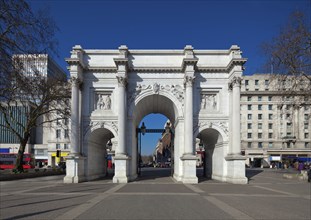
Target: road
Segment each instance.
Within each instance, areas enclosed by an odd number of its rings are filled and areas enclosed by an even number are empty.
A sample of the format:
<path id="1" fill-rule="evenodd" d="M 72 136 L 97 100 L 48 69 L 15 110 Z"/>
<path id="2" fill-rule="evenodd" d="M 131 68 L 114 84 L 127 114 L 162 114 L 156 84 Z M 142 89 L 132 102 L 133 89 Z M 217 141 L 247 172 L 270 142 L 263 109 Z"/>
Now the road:
<path id="1" fill-rule="evenodd" d="M 64 184 L 62 180 L 63 176 L 53 176 L 0 182 L 0 219 L 138 219 L 249 219 L 310 219 L 311 215 L 310 206 L 311 208 L 310 183 L 303 181 L 283 179 L 282 172 L 271 170 L 248 170 L 247 174 L 250 180 L 248 185 L 236 185 L 200 178 L 199 184 L 195 185 L 176 183 L 169 175 L 171 170 L 164 168 L 142 168 L 142 175 L 138 181 L 125 184 L 113 184 L 111 178 L 77 184 Z"/>

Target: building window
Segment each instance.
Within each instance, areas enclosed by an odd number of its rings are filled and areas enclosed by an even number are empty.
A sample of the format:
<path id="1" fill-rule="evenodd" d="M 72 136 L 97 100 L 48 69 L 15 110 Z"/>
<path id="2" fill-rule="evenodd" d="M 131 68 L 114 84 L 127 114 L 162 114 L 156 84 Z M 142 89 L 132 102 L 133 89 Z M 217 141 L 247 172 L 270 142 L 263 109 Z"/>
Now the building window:
<path id="1" fill-rule="evenodd" d="M 68 125 L 68 119 L 66 117 L 64 120 L 64 125 Z"/>
<path id="2" fill-rule="evenodd" d="M 309 133 L 305 133 L 304 135 L 305 139 L 308 139 L 309 137 Z"/>
<path id="3" fill-rule="evenodd" d="M 273 142 L 269 142 L 268 146 L 269 148 L 273 148 Z"/>
<path id="4" fill-rule="evenodd" d="M 258 101 L 262 101 L 262 96 L 258 96 Z"/>
<path id="5" fill-rule="evenodd" d="M 248 120 L 251 120 L 252 118 L 252 114 L 248 114 Z"/>
<path id="6" fill-rule="evenodd" d="M 269 114 L 268 116 L 269 120 L 272 120 L 273 118 L 273 114 Z"/>
<path id="7" fill-rule="evenodd" d="M 251 148 L 252 146 L 252 142 L 248 142 L 248 148 Z"/>
<path id="8" fill-rule="evenodd" d="M 265 80 L 265 86 L 268 86 L 269 84 L 269 80 Z"/>
<path id="9" fill-rule="evenodd" d="M 304 123 L 304 129 L 308 129 L 309 125 L 309 123 Z"/>
<path id="10" fill-rule="evenodd" d="M 272 96 L 268 96 L 268 101 L 272 101 Z"/>
<path id="11" fill-rule="evenodd" d="M 273 128 L 273 124 L 271 123 L 268 124 L 268 129 L 272 129 Z"/>
<path id="12" fill-rule="evenodd" d="M 304 114 L 304 119 L 306 122 L 309 118 L 309 115 L 308 114 Z"/>
<path id="13" fill-rule="evenodd" d="M 258 129 L 262 129 L 262 123 L 258 123 Z"/>
<path id="14" fill-rule="evenodd" d="M 249 84 L 249 80 L 245 80 L 245 85 L 248 86 Z"/>
<path id="15" fill-rule="evenodd" d="M 309 142 L 305 142 L 305 148 L 309 148 L 310 143 Z"/>
<path id="16" fill-rule="evenodd" d="M 247 137 L 250 138 L 252 138 L 252 133 L 248 133 Z"/>
<path id="17" fill-rule="evenodd" d="M 291 136 L 292 133 L 291 132 L 287 132 L 287 136 Z"/>
<path id="18" fill-rule="evenodd" d="M 259 84 L 259 80 L 255 80 L 255 85 L 258 86 Z"/>
<path id="19" fill-rule="evenodd" d="M 268 105 L 268 110 L 272 110 L 272 105 L 270 105 L 272 104 Z"/>
<path id="20" fill-rule="evenodd" d="M 271 140 L 273 133 L 269 133 L 268 136 Z"/>
<path id="21" fill-rule="evenodd" d="M 305 111 L 309 110 L 309 106 L 305 105 L 304 108 Z"/>
<path id="22" fill-rule="evenodd" d="M 252 105 L 248 105 L 248 110 L 252 110 Z"/>
<path id="23" fill-rule="evenodd" d="M 64 144 L 64 149 L 69 149 L 68 146 L 68 144 Z"/>
<path id="24" fill-rule="evenodd" d="M 262 138 L 262 133 L 258 133 L 258 138 L 262 139 L 260 138 Z"/>
<path id="25" fill-rule="evenodd" d="M 64 132 L 64 138 L 69 138 L 69 133 L 68 129 L 65 129 Z"/>
<path id="26" fill-rule="evenodd" d="M 262 105 L 258 105 L 258 110 L 262 110 Z"/>
<path id="27" fill-rule="evenodd" d="M 262 142 L 258 142 L 258 148 L 262 148 L 263 146 Z"/>
<path id="28" fill-rule="evenodd" d="M 286 119 L 290 119 L 290 114 L 286 114 Z"/>
<path id="29" fill-rule="evenodd" d="M 248 129 L 252 129 L 252 124 L 250 123 L 248 123 L 247 127 Z"/>
<path id="30" fill-rule="evenodd" d="M 60 149 L 60 144 L 56 144 L 56 149 Z"/>
<path id="31" fill-rule="evenodd" d="M 262 120 L 262 114 L 258 114 L 258 119 L 261 120 Z"/>
<path id="32" fill-rule="evenodd" d="M 247 98 L 247 101 L 251 101 L 252 99 L 251 95 L 250 97 L 249 95 Z"/>
<path id="33" fill-rule="evenodd" d="M 286 105 L 286 110 L 290 110 L 290 106 L 288 105 Z"/>
<path id="34" fill-rule="evenodd" d="M 56 125 L 60 125 L 60 119 L 57 119 L 56 121 Z"/>
<path id="35" fill-rule="evenodd" d="M 62 130 L 58 129 L 56 131 L 56 138 L 60 138 L 61 136 L 61 131 Z"/>
<path id="36" fill-rule="evenodd" d="M 291 130 L 292 126 L 292 123 L 287 123 L 287 130 Z"/>

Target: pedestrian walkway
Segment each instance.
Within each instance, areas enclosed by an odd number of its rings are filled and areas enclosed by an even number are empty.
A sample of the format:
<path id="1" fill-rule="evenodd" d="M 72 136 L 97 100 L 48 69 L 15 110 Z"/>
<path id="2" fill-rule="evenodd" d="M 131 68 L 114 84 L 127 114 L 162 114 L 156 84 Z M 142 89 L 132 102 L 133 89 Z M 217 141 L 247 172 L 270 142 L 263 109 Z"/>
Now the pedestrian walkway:
<path id="1" fill-rule="evenodd" d="M 177 183 L 167 174 L 167 170 L 154 170 L 154 176 L 151 171 L 144 173 L 144 169 L 141 177 L 138 181 L 127 184 L 113 184 L 111 180 L 105 179 L 77 184 L 63 184 L 60 177 L 45 177 L 33 179 L 29 179 L 6 182 L 0 182 L 1 190 L 0 219 L 138 219 L 248 219 L 310 219 L 310 183 L 292 180 L 284 179 L 277 173 L 261 171 L 248 173 L 251 181 L 246 185 L 237 185 L 210 180 L 206 180 L 194 185 Z"/>

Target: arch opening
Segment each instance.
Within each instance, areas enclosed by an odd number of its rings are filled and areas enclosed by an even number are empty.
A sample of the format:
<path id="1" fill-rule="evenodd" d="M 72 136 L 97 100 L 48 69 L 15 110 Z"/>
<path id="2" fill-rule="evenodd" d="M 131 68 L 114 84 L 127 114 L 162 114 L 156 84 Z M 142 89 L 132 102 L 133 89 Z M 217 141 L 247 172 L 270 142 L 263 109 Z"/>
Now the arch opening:
<path id="1" fill-rule="evenodd" d="M 87 141 L 87 145 L 85 154 L 86 154 L 88 159 L 86 165 L 86 171 L 88 180 L 91 180 L 105 177 L 109 178 L 113 178 L 113 160 L 112 155 L 115 150 L 116 146 L 113 132 L 106 128 L 98 128 L 93 131 L 90 134 Z"/>
<path id="2" fill-rule="evenodd" d="M 223 143 L 223 138 L 220 132 L 215 129 L 211 128 L 206 128 L 199 132 L 196 138 L 196 143 L 197 165 L 198 169 L 197 170 L 197 175 L 199 179 L 203 180 L 203 179 L 207 180 L 212 179 L 214 175 L 223 175 L 224 168 L 222 159 L 224 154 Z"/>
<path id="3" fill-rule="evenodd" d="M 131 156 L 132 160 L 131 167 L 131 174 L 132 180 L 137 179 L 139 172 L 138 165 L 140 165 L 139 162 L 140 145 L 139 140 L 140 137 L 137 131 L 141 126 L 143 121 L 148 129 L 164 129 L 164 128 L 168 119 L 170 122 L 171 127 L 170 131 L 173 132 L 169 135 L 172 137 L 178 135 L 178 122 L 175 128 L 176 120 L 179 114 L 178 110 L 174 102 L 169 98 L 163 95 L 157 94 L 153 94 L 144 97 L 138 101 L 133 110 L 133 120 L 131 124 L 132 128 L 132 139 Z M 165 144 L 168 144 L 170 146 L 161 146 L 165 149 L 160 151 L 168 154 L 161 158 L 163 163 L 158 165 L 159 166 L 165 166 L 165 161 L 170 157 L 170 162 L 166 161 L 166 171 L 164 176 L 170 176 L 177 172 L 176 168 L 179 162 L 177 158 L 178 153 L 177 151 L 177 155 L 173 146 L 179 145 L 178 144 L 177 138 L 173 138 L 169 141 L 166 140 L 168 136 L 160 134 L 158 139 L 163 138 L 165 139 Z M 161 114 L 164 120 L 159 123 L 155 123 L 148 120 L 149 117 L 154 118 L 154 114 Z M 149 173 L 149 177 L 153 178 L 160 175 L 158 171 L 154 170 L 153 173 Z M 157 166 L 156 156 L 153 151 L 153 166 Z M 154 146 L 154 151 L 157 146 L 158 142 L 156 142 Z M 144 137 L 148 135 L 142 136 L 142 140 L 144 141 Z M 142 146 L 142 150 L 144 150 L 144 146 Z M 176 161 L 173 164 L 172 161 Z M 169 148 L 169 150 L 164 150 Z"/>

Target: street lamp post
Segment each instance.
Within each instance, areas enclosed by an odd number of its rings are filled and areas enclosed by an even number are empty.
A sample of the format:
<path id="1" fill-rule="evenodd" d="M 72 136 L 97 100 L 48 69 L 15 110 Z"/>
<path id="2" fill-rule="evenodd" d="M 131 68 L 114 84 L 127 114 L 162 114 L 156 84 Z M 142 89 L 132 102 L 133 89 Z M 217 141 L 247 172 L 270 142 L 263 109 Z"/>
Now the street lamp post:
<path id="1" fill-rule="evenodd" d="M 202 151 L 204 147 L 204 145 L 200 134 L 200 138 L 199 147 L 200 151 L 201 159 L 203 159 L 203 176 L 205 176 L 205 150 L 204 153 L 204 157 L 202 157 Z"/>
<path id="2" fill-rule="evenodd" d="M 138 169 L 139 167 L 138 172 L 139 177 L 141 174 L 141 165 L 140 167 L 141 159 L 141 134 L 145 135 L 146 131 L 146 127 L 143 121 L 141 128 L 139 130 L 139 135 L 140 135 L 139 139 L 140 139 L 139 143 L 139 147 L 138 162 Z"/>

